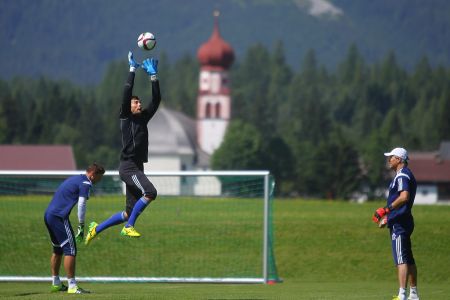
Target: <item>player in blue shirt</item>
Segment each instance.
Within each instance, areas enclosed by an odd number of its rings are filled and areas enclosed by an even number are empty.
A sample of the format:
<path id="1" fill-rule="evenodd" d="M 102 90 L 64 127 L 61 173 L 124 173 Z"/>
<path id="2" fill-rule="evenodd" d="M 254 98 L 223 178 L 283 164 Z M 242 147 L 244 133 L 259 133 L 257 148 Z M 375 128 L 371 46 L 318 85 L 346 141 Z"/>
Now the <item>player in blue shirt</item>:
<path id="1" fill-rule="evenodd" d="M 86 207 L 86 202 L 89 197 L 92 185 L 100 181 L 105 173 L 105 169 L 98 164 L 94 163 L 86 169 L 86 173 L 69 177 L 58 187 L 54 195 L 45 212 L 44 220 L 50 236 L 53 247 L 53 253 L 51 257 L 51 269 L 53 280 L 51 290 L 52 292 L 65 291 L 69 293 L 88 293 L 88 291 L 84 290 L 77 286 L 75 278 L 75 259 L 77 250 L 75 241 L 80 242 L 83 240 L 84 232 L 84 226 Z M 69 218 L 72 208 L 78 203 L 78 217 L 79 223 L 77 236 L 75 238 Z M 68 288 L 62 283 L 59 277 L 59 271 L 61 264 L 63 253 L 64 255 L 64 266 L 68 281 Z"/>
<path id="2" fill-rule="evenodd" d="M 408 167 L 408 152 L 403 148 L 396 148 L 391 151 L 383 154 L 388 157 L 388 167 L 396 172 L 395 177 L 390 184 L 386 207 L 377 209 L 374 214 L 373 220 L 378 223 L 385 218 L 387 218 L 385 222 L 390 230 L 390 234 L 392 242 L 392 250 L 394 262 L 397 267 L 399 286 L 399 293 L 393 299 L 402 300 L 406 300 L 406 291 L 408 280 L 410 283 L 410 294 L 408 299 L 413 300 L 418 300 L 417 285 L 417 270 L 411 247 L 411 238 L 414 228 L 414 221 L 411 210 L 414 202 L 417 186 L 415 178 L 412 172 Z"/>

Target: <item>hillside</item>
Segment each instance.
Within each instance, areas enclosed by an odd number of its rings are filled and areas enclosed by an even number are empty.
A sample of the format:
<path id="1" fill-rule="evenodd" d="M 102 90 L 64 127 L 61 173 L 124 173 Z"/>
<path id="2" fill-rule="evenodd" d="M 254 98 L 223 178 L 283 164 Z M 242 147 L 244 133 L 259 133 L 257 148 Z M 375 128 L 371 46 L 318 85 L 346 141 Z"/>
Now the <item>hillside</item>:
<path id="1" fill-rule="evenodd" d="M 368 62 L 375 62 L 392 49 L 397 53 L 399 63 L 408 68 L 412 68 L 421 56 L 427 55 L 431 63 L 450 65 L 450 2 L 445 0 L 431 0 L 426 2 L 415 0 L 268 0 L 264 1 L 250 0 L 219 1 L 201 0 L 190 0 L 188 6 L 186 1 L 178 0 L 166 1 L 162 0 L 144 1 L 95 0 L 61 1 L 47 0 L 0 0 L 0 43 L 0 65 L 2 70 L 0 78 L 9 79 L 17 75 L 46 76 L 51 78 L 66 79 L 79 83 L 96 83 L 102 78 L 106 65 L 113 61 L 126 58 L 126 54 L 129 49 L 136 51 L 138 58 L 144 55 L 136 49 L 136 38 L 141 31 L 152 31 L 158 39 L 157 50 L 151 53 L 158 56 L 163 50 L 172 61 L 187 53 L 195 55 L 199 45 L 209 38 L 212 28 L 212 10 L 217 9 L 221 10 L 220 25 L 222 34 L 235 50 L 238 62 L 249 46 L 259 43 L 271 48 L 277 40 L 283 41 L 288 62 L 296 69 L 309 49 L 315 49 L 320 63 L 331 69 L 340 62 L 351 44 L 355 43 Z"/>

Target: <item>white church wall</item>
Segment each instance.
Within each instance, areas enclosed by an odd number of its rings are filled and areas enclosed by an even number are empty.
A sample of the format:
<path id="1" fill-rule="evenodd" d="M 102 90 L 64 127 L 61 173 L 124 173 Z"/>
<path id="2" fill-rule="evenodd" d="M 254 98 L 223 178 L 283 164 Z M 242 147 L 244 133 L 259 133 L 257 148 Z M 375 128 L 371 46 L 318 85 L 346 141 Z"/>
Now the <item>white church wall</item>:
<path id="1" fill-rule="evenodd" d="M 181 160 L 179 156 L 173 155 L 150 155 L 148 163 L 144 164 L 144 171 L 180 171 Z M 150 175 L 149 179 L 154 185 L 158 192 L 158 195 L 180 195 L 181 190 L 180 181 L 180 177 L 159 177 L 161 176 L 151 177 Z"/>
<path id="2" fill-rule="evenodd" d="M 212 119 L 210 120 L 202 120 L 200 136 L 200 140 L 201 146 L 204 151 L 209 154 L 213 153 L 220 145 L 223 139 L 228 124 L 227 120 Z"/>

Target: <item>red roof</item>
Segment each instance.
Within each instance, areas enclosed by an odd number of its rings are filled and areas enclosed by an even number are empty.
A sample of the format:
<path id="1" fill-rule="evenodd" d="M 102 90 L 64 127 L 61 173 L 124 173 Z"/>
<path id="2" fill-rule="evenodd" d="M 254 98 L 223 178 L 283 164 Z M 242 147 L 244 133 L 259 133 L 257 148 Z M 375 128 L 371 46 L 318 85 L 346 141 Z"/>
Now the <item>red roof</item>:
<path id="1" fill-rule="evenodd" d="M 0 169 L 3 170 L 77 170 L 71 145 L 0 145 Z"/>
<path id="2" fill-rule="evenodd" d="M 410 157 L 409 166 L 413 172 L 417 181 L 420 182 L 450 182 L 450 160 L 440 159 L 440 156 L 436 153 L 430 152 L 428 153 L 412 153 L 408 156 Z"/>
<path id="3" fill-rule="evenodd" d="M 201 46 L 198 50 L 197 55 L 200 63 L 203 67 L 207 67 L 211 69 L 218 69 L 220 70 L 225 69 L 229 69 L 234 60 L 234 52 L 230 45 L 222 38 L 219 32 L 218 23 L 218 14 L 219 13 L 215 12 L 215 19 L 213 32 L 209 40 L 203 44 Z"/>

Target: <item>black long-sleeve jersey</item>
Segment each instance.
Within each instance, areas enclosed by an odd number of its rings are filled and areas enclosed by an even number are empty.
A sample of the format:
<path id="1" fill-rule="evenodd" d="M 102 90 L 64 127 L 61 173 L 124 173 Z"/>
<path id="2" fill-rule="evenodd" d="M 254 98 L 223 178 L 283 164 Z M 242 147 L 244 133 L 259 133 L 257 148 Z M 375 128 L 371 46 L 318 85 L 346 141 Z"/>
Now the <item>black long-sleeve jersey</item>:
<path id="1" fill-rule="evenodd" d="M 120 126 L 122 138 L 122 148 L 120 158 L 121 161 L 126 160 L 132 160 L 138 163 L 144 163 L 148 161 L 148 133 L 147 124 L 156 112 L 160 104 L 161 98 L 158 80 L 152 81 L 152 100 L 145 109 L 143 109 L 140 115 L 133 115 L 131 112 L 131 100 L 135 74 L 134 72 L 130 72 L 126 83 L 124 87 L 123 99 L 120 111 Z"/>

